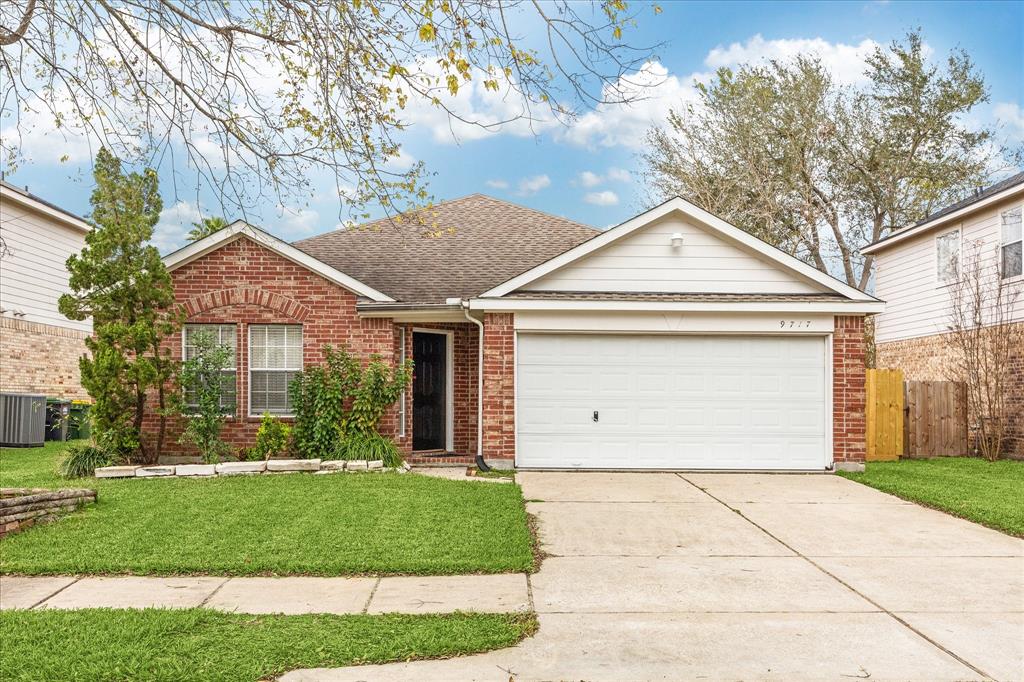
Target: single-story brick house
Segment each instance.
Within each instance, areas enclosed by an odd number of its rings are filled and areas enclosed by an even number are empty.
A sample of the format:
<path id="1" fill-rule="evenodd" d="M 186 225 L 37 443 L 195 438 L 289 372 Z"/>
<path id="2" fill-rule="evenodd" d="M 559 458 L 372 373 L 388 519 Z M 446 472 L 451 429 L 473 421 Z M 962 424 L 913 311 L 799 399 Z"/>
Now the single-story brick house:
<path id="1" fill-rule="evenodd" d="M 355 353 L 416 361 L 413 385 L 381 425 L 412 458 L 471 463 L 478 452 L 488 459 L 512 459 L 520 468 L 821 470 L 858 466 L 864 459 L 864 316 L 882 311 L 884 303 L 823 273 L 681 199 L 672 199 L 605 232 L 479 194 L 436 205 L 428 220 L 397 227 L 385 220 L 354 230 L 339 230 L 289 244 L 241 221 L 165 257 L 187 324 L 172 346 L 179 357 L 187 351 L 190 331 L 206 324 L 236 350 L 234 412 L 226 436 L 237 445 L 252 443 L 261 412 L 288 415 L 287 381 L 294 372 L 319 361 L 323 344 L 345 344 Z"/>

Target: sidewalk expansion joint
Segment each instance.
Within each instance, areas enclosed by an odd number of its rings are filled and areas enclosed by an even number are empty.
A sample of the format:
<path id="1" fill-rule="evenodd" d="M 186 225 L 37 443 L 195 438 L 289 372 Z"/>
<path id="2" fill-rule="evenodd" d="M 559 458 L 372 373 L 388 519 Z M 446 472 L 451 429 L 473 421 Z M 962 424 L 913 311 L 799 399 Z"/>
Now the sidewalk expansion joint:
<path id="1" fill-rule="evenodd" d="M 361 612 L 363 614 L 367 614 L 371 603 L 376 593 L 383 578 L 378 576 L 364 605 Z"/>
<path id="2" fill-rule="evenodd" d="M 74 580 L 67 584 L 33 604 L 29 608 L 29 610 L 34 609 L 59 594 L 63 591 L 80 581 L 85 576 L 76 576 Z"/>

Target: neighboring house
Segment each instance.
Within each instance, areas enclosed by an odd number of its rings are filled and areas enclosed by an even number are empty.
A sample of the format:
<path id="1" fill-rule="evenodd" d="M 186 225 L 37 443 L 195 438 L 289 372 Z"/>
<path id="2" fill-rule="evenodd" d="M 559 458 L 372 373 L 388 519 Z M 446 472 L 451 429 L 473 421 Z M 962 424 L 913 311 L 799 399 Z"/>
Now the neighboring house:
<path id="1" fill-rule="evenodd" d="M 900 368 L 908 380 L 948 380 L 952 354 L 946 337 L 951 321 L 953 295 L 965 258 L 979 258 L 983 270 L 999 275 L 1008 289 L 1018 296 L 1010 321 L 1014 324 L 1024 324 L 1024 276 L 1022 272 L 1022 214 L 1024 210 L 1024 172 L 1011 177 L 863 249 L 862 253 L 875 256 L 875 293 L 887 303 L 886 310 L 875 318 L 876 365 L 882 368 Z M 1024 457 L 1024 347 L 1016 352 L 1009 371 L 1010 403 L 1007 454 Z"/>
<path id="2" fill-rule="evenodd" d="M 346 345 L 364 358 L 376 353 L 392 362 L 411 357 L 416 362 L 413 384 L 381 426 L 413 459 L 470 462 L 478 450 L 488 459 L 513 459 L 519 468 L 824 470 L 860 466 L 864 459 L 864 316 L 882 311 L 883 303 L 824 274 L 681 199 L 673 199 L 605 232 L 488 197 L 476 195 L 439 204 L 422 223 L 381 221 L 357 230 L 338 230 L 289 245 L 241 221 L 165 257 L 188 324 L 170 346 L 178 357 L 189 350 L 188 336 L 204 325 L 235 350 L 234 366 L 225 370 L 237 388 L 225 434 L 236 445 L 252 444 L 261 412 L 289 416 L 288 383 L 294 373 L 321 360 L 323 344 Z M 155 433 L 156 416 L 148 416 L 146 431 Z M 164 446 L 180 449 L 173 434 Z"/>
<path id="3" fill-rule="evenodd" d="M 84 339 L 91 333 L 91 321 L 71 321 L 59 313 L 57 306 L 59 296 L 69 291 L 65 262 L 70 255 L 78 253 L 85 245 L 85 236 L 91 228 L 84 220 L 22 189 L 0 181 L 0 233 L 6 250 L 0 256 L 0 392 L 34 393 L 63 398 L 84 399 L 88 397 L 80 383 L 79 359 L 85 352 Z"/>

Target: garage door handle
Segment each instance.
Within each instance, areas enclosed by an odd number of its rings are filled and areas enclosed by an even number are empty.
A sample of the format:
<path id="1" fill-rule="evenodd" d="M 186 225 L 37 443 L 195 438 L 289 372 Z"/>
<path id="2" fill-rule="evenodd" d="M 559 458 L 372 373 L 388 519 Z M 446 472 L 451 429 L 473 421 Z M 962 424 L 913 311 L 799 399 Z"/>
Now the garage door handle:
<path id="1" fill-rule="evenodd" d="M 599 421 L 599 412 L 595 410 L 593 413 L 592 419 L 595 423 Z"/>

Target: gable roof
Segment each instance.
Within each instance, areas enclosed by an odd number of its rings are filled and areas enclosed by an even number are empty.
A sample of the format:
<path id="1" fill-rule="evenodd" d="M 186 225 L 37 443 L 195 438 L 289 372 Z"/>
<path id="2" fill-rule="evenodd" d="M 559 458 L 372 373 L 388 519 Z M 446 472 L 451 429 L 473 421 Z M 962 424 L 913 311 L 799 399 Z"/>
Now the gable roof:
<path id="1" fill-rule="evenodd" d="M 848 300 L 876 302 L 877 299 L 822 272 L 787 253 L 776 248 L 685 200 L 680 197 L 675 197 L 537 266 L 510 279 L 480 295 L 481 298 L 503 297 L 546 275 L 586 256 L 632 233 L 673 212 L 678 211 L 690 217 L 712 232 L 720 235 L 728 241 L 745 247 L 764 259 L 798 276 L 816 283 Z"/>
<path id="2" fill-rule="evenodd" d="M 400 301 L 408 303 L 442 303 L 451 298 L 471 298 L 599 234 L 598 230 L 576 222 L 481 194 L 475 194 L 458 199 L 442 202 L 427 210 L 420 224 L 409 220 L 398 226 L 387 218 L 349 229 L 341 229 L 295 242 L 295 247 L 319 260 L 364 282 Z M 432 230 L 442 231 L 438 237 L 424 234 Z"/>
<path id="3" fill-rule="evenodd" d="M 1018 192 L 1024 191 L 1024 172 L 1012 176 L 981 190 L 962 200 L 939 210 L 914 224 L 896 231 L 877 241 L 861 249 L 862 254 L 872 253 L 946 223 L 989 204 L 997 202 Z"/>
<path id="4" fill-rule="evenodd" d="M 0 194 L 3 198 L 12 200 L 43 214 L 60 223 L 84 232 L 92 231 L 92 226 L 81 217 L 46 200 L 30 192 L 25 188 L 19 187 L 0 179 Z"/>
<path id="5" fill-rule="evenodd" d="M 218 248 L 243 237 L 247 238 L 289 260 L 305 267 L 311 271 L 357 294 L 368 298 L 376 302 L 394 302 L 392 298 L 374 288 L 319 260 L 266 232 L 243 221 L 239 220 L 206 237 L 169 254 L 163 258 L 166 267 L 170 271 L 189 263 Z"/>

